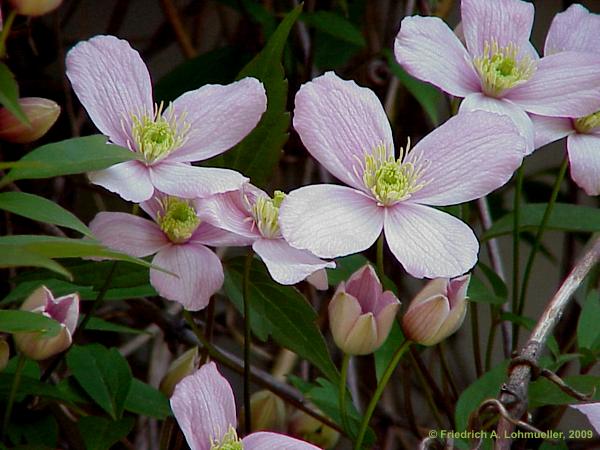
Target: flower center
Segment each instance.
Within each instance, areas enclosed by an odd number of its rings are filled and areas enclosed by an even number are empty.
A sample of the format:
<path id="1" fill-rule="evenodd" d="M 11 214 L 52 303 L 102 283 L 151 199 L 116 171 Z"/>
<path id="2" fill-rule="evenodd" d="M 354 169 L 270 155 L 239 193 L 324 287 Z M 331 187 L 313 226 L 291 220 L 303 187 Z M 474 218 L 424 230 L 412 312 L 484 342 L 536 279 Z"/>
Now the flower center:
<path id="1" fill-rule="evenodd" d="M 493 40 L 491 44 L 486 41 L 484 45 L 484 50 L 483 55 L 476 57 L 473 62 L 480 76 L 484 92 L 489 95 L 496 96 L 500 94 L 505 90 L 522 84 L 530 79 L 534 74 L 536 70 L 536 63 L 529 56 L 523 56 L 518 60 L 519 48 L 510 42 L 506 47 L 499 47 L 497 41 Z"/>
<path id="2" fill-rule="evenodd" d="M 157 221 L 161 229 L 173 243 L 181 243 L 187 241 L 192 235 L 200 223 L 199 219 L 194 208 L 190 205 L 188 201 L 172 197 L 167 197 L 162 200 L 163 213 L 157 215 Z"/>
<path id="3" fill-rule="evenodd" d="M 190 126 L 185 120 L 185 114 L 178 117 L 171 108 L 167 116 L 163 116 L 162 113 L 164 104 L 161 101 L 160 105 L 155 106 L 154 111 L 152 115 L 144 114 L 132 114 L 132 136 L 135 142 L 136 149 L 143 154 L 147 163 L 153 163 L 163 158 L 176 149 L 180 147 L 185 143 Z"/>
<path id="4" fill-rule="evenodd" d="M 594 128 L 600 127 L 600 111 L 597 112 L 581 118 L 579 118 L 574 121 L 574 125 L 577 131 L 581 133 L 586 133 L 590 132 Z"/>
<path id="5" fill-rule="evenodd" d="M 229 429 L 225 435 L 219 440 L 212 440 L 210 450 L 243 450 L 243 445 L 242 441 L 238 438 L 237 434 L 234 428 L 230 425 Z"/>
<path id="6" fill-rule="evenodd" d="M 262 236 L 269 238 L 274 238 L 279 237 L 280 233 L 279 225 L 278 221 L 279 217 L 279 208 L 282 202 L 285 198 L 286 194 L 280 191 L 275 191 L 273 198 L 263 197 L 259 197 L 251 207 L 251 212 L 255 222 Z"/>
<path id="7" fill-rule="evenodd" d="M 424 187 L 426 183 L 418 182 L 427 166 L 417 163 L 404 161 L 405 157 L 408 153 L 410 146 L 410 140 L 405 151 L 402 147 L 399 158 L 395 159 L 393 155 L 393 151 L 387 149 L 385 145 L 381 144 L 374 149 L 372 154 L 365 155 L 365 159 L 363 167 L 363 182 L 381 205 L 390 205 L 410 198 L 412 194 L 418 191 Z"/>

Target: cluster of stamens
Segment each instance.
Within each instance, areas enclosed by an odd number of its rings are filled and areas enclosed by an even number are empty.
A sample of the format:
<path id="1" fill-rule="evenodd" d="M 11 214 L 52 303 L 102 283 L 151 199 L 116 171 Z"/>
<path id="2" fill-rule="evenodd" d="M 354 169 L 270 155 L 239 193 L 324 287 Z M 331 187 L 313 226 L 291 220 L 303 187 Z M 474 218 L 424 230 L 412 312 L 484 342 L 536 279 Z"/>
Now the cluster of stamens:
<path id="1" fill-rule="evenodd" d="M 182 243 L 187 241 L 192 235 L 200 223 L 200 221 L 193 206 L 186 200 L 173 197 L 167 197 L 161 200 L 162 212 L 157 215 L 157 222 L 162 230 L 173 243 Z"/>
<path id="2" fill-rule="evenodd" d="M 576 119 L 574 122 L 574 126 L 577 131 L 583 133 L 587 133 L 596 128 L 600 127 L 600 111 L 599 111 L 581 118 Z"/>
<path id="3" fill-rule="evenodd" d="M 215 439 L 211 440 L 211 445 L 210 450 L 243 450 L 243 445 L 242 440 L 238 438 L 237 434 L 235 430 L 231 424 L 226 434 L 219 440 Z"/>
<path id="4" fill-rule="evenodd" d="M 173 151 L 182 146 L 187 139 L 187 135 L 191 125 L 185 121 L 185 114 L 176 115 L 174 109 L 170 108 L 168 114 L 162 115 L 164 104 L 162 101 L 159 105 L 155 105 L 153 113 L 151 115 L 147 113 L 132 114 L 132 121 L 131 134 L 134 141 L 134 149 L 144 155 L 144 158 L 147 163 L 153 163 L 163 158 Z"/>
<path id="5" fill-rule="evenodd" d="M 535 73 L 537 67 L 536 62 L 526 55 L 522 55 L 519 59 L 519 48 L 511 42 L 506 47 L 500 47 L 495 39 L 490 43 L 486 41 L 484 45 L 484 50 L 482 55 L 474 58 L 473 63 L 480 76 L 484 92 L 489 95 L 494 96 L 501 94 L 504 90 L 515 87 L 529 80 Z"/>
<path id="6" fill-rule="evenodd" d="M 409 139 L 406 149 L 400 148 L 400 156 L 395 160 L 393 149 L 383 144 L 378 145 L 371 154 L 366 154 L 364 164 L 360 162 L 363 174 L 362 178 L 365 185 L 378 201 L 379 205 L 389 205 L 409 199 L 411 195 L 423 188 L 427 184 L 420 181 L 427 165 L 415 161 L 407 162 L 405 158 L 411 148 Z"/>
<path id="7" fill-rule="evenodd" d="M 267 238 L 275 238 L 280 236 L 279 219 L 279 208 L 282 202 L 285 198 L 286 194 L 280 191 L 275 191 L 272 198 L 261 196 L 260 195 L 250 207 L 253 219 L 261 235 Z"/>

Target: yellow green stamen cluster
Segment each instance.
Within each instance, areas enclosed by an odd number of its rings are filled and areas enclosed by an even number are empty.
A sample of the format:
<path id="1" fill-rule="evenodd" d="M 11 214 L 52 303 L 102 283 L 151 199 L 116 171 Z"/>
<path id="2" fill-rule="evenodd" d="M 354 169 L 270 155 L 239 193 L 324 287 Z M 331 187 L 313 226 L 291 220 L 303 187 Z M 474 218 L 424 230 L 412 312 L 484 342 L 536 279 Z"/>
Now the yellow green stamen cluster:
<path id="1" fill-rule="evenodd" d="M 286 195 L 286 194 L 280 191 L 275 191 L 272 199 L 267 197 L 259 197 L 251 207 L 252 216 L 253 216 L 256 224 L 262 236 L 269 238 L 273 238 L 278 237 L 280 232 L 278 218 L 279 220 L 279 208 Z"/>
<path id="2" fill-rule="evenodd" d="M 132 136 L 135 142 L 136 150 L 143 154 L 146 162 L 152 163 L 163 158 L 173 151 L 182 146 L 185 142 L 187 133 L 190 127 L 183 116 L 177 117 L 172 108 L 166 117 L 162 115 L 163 103 L 162 103 L 154 109 L 153 115 L 145 114 L 132 115 Z"/>
<path id="3" fill-rule="evenodd" d="M 581 118 L 575 120 L 574 125 L 577 131 L 583 133 L 587 133 L 595 128 L 600 127 L 600 111 L 597 112 Z"/>
<path id="4" fill-rule="evenodd" d="M 235 430 L 231 425 L 226 434 L 219 440 L 212 440 L 210 450 L 243 450 L 243 442 L 239 439 Z"/>
<path id="5" fill-rule="evenodd" d="M 536 62 L 527 56 L 521 56 L 519 60 L 519 48 L 512 43 L 504 47 L 500 47 L 494 39 L 491 43 L 485 41 L 483 55 L 475 58 L 473 62 L 480 76 L 482 83 L 482 88 L 486 94 L 494 96 L 501 94 L 505 90 L 519 85 L 530 79 L 534 74 L 536 70 Z"/>
<path id="6" fill-rule="evenodd" d="M 424 170 L 424 166 L 409 162 L 404 161 L 404 157 L 408 153 L 410 142 L 406 150 L 400 148 L 400 155 L 398 159 L 394 158 L 393 151 L 384 145 L 379 145 L 374 149 L 372 154 L 366 154 L 363 169 L 363 181 L 365 185 L 375 197 L 381 205 L 390 205 L 410 198 L 412 194 L 423 188 L 425 184 L 419 182 Z"/>
<path id="7" fill-rule="evenodd" d="M 199 225 L 200 221 L 193 206 L 190 205 L 188 201 L 172 197 L 167 197 L 161 201 L 163 208 L 163 213 L 158 215 L 157 221 L 161 229 L 173 243 L 181 243 L 188 240 Z"/>

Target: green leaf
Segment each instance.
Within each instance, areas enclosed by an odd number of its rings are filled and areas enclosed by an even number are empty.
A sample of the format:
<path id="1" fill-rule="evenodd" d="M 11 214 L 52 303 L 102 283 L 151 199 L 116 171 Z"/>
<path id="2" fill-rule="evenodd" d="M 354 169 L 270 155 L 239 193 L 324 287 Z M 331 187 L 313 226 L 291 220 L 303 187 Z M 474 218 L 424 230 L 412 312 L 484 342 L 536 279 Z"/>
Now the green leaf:
<path id="1" fill-rule="evenodd" d="M 329 11 L 320 10 L 313 13 L 308 13 L 302 14 L 301 19 L 306 24 L 332 36 L 338 39 L 355 45 L 363 48 L 366 44 L 365 38 L 359 29 L 351 22 L 342 16 Z"/>
<path id="2" fill-rule="evenodd" d="M 92 416 L 87 416 L 79 419 L 78 424 L 79 431 L 84 441 L 86 450 L 108 450 L 121 439 L 127 436 L 135 424 L 135 419 L 131 417 L 127 417 L 119 420 L 110 420 L 102 417 Z"/>
<path id="3" fill-rule="evenodd" d="M 505 283 L 495 271 L 491 268 L 482 262 L 478 262 L 477 266 L 483 273 L 486 277 L 493 289 L 495 295 L 504 299 L 508 299 L 508 289 Z"/>
<path id="4" fill-rule="evenodd" d="M 38 221 L 61 226 L 75 230 L 87 236 L 93 236 L 88 227 L 73 214 L 52 201 L 36 195 L 20 192 L 5 192 L 0 194 L 0 208 L 19 215 Z"/>
<path id="5" fill-rule="evenodd" d="M 109 349 L 97 344 L 83 346 L 74 346 L 67 354 L 67 365 L 80 385 L 91 398 L 115 420 L 121 417 L 132 381 L 131 370 L 125 358 L 114 348 Z"/>
<path id="6" fill-rule="evenodd" d="M 489 303 L 493 304 L 500 305 L 506 302 L 506 298 L 500 297 L 494 293 L 490 291 L 486 285 L 474 274 L 472 273 L 467 293 L 469 301 L 481 303 Z"/>
<path id="7" fill-rule="evenodd" d="M 20 121 L 25 124 L 30 123 L 23 111 L 18 101 L 19 97 L 19 89 L 13 74 L 5 64 L 0 62 L 0 103 L 14 116 Z"/>
<path id="8" fill-rule="evenodd" d="M 251 325 L 254 332 L 259 331 L 258 337 L 266 337 L 265 334 L 271 334 L 277 343 L 291 350 L 314 364 L 325 375 L 331 380 L 337 382 L 339 374 L 329 355 L 325 340 L 316 324 L 317 314 L 304 297 L 293 287 L 276 284 L 270 277 L 263 264 L 254 259 L 250 274 L 249 290 L 251 311 Z M 241 313 L 243 310 L 242 286 L 244 263 L 244 258 L 237 258 L 226 264 L 225 292 Z"/>
<path id="9" fill-rule="evenodd" d="M 529 387 L 529 407 L 534 408 L 546 405 L 565 405 L 577 403 L 576 399 L 563 392 L 558 386 L 546 379 L 542 378 L 531 383 Z M 592 375 L 576 375 L 564 377 L 563 380 L 567 385 L 584 394 L 595 394 L 591 400 L 596 402 L 600 400 L 600 391 L 597 386 L 600 386 L 600 377 Z"/>
<path id="10" fill-rule="evenodd" d="M 109 332 L 123 333 L 134 334 L 144 334 L 148 333 L 143 330 L 136 329 L 119 324 L 114 323 L 95 317 L 91 317 L 88 322 L 86 326 L 86 330 L 102 331 Z"/>
<path id="11" fill-rule="evenodd" d="M 600 231 L 600 209 L 578 205 L 560 203 L 556 203 L 545 229 L 549 230 L 575 232 L 595 232 Z M 534 203 L 521 206 L 520 212 L 520 231 L 536 231 L 541 223 L 547 204 L 545 203 Z M 492 226 L 483 236 L 482 240 L 486 240 L 512 233 L 513 227 L 513 213 L 511 212 L 498 220 Z"/>
<path id="12" fill-rule="evenodd" d="M 577 330 L 577 338 L 579 348 L 585 348 L 593 351 L 600 348 L 600 328 L 598 325 L 600 322 L 600 297 L 599 292 L 596 290 L 589 292 L 580 315 Z"/>
<path id="13" fill-rule="evenodd" d="M 31 332 L 41 332 L 43 337 L 50 337 L 55 336 L 60 332 L 61 328 L 60 323 L 42 314 L 19 310 L 0 310 L 0 332 L 10 333 Z"/>
<path id="14" fill-rule="evenodd" d="M 137 379 L 133 379 L 125 404 L 125 409 L 132 413 L 162 420 L 171 415 L 171 411 L 168 399 L 159 391 L 153 387 Z"/>
<path id="15" fill-rule="evenodd" d="M 60 274 L 64 276 L 68 279 L 72 280 L 72 275 L 63 266 L 49 258 L 31 249 L 25 248 L 21 245 L 11 245 L 5 244 L 0 246 L 0 268 L 19 267 L 38 267 L 47 269 Z"/>
<path id="16" fill-rule="evenodd" d="M 436 88 L 432 85 L 421 81 L 408 74 L 396 61 L 394 56 L 390 50 L 384 49 L 382 52 L 386 58 L 391 71 L 399 79 L 402 84 L 418 102 L 426 113 L 434 126 L 440 125 L 441 119 L 439 108 L 444 100 L 443 94 Z"/>
<path id="17" fill-rule="evenodd" d="M 405 339 L 398 321 L 395 321 L 388 337 L 382 346 L 374 353 L 376 376 L 378 383 L 380 382 L 382 376 L 399 346 L 403 344 Z"/>
<path id="18" fill-rule="evenodd" d="M 36 179 L 49 178 L 64 175 L 76 174 L 104 169 L 118 163 L 138 158 L 138 154 L 119 146 L 107 143 L 107 137 L 102 135 L 94 135 L 70 139 L 42 146 L 25 155 L 20 162 L 34 162 L 41 164 L 36 167 L 18 167 L 11 170 L 5 177 L 0 180 L 0 188 L 12 181 L 24 179 Z"/>
<path id="19" fill-rule="evenodd" d="M 287 14 L 267 43 L 264 49 L 244 67 L 237 78 L 253 77 L 263 82 L 267 95 L 268 102 L 267 109 L 256 128 L 241 142 L 231 150 L 225 154 L 210 160 L 207 164 L 213 166 L 227 167 L 238 170 L 250 178 L 255 185 L 265 185 L 272 173 L 279 160 L 282 148 L 288 137 L 288 130 L 290 121 L 289 114 L 286 110 L 288 85 L 281 62 L 283 51 L 290 31 L 302 9 L 302 4 Z"/>

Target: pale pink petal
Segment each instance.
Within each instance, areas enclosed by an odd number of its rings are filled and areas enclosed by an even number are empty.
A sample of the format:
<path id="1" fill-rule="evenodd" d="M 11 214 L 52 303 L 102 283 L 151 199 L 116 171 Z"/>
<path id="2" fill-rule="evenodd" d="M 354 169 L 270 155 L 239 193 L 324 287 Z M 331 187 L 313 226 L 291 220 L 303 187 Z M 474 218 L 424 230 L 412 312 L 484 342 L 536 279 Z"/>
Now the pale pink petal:
<path id="1" fill-rule="evenodd" d="M 309 275 L 306 279 L 307 282 L 312 285 L 315 289 L 323 291 L 328 289 L 329 287 L 327 271 L 325 269 L 321 269 Z"/>
<path id="2" fill-rule="evenodd" d="M 133 202 L 138 203 L 149 199 L 153 195 L 154 189 L 150 179 L 148 167 L 138 161 L 126 161 L 102 170 L 88 173 L 88 177 L 93 184 L 99 185 L 112 192 L 116 193 L 124 199 Z"/>
<path id="3" fill-rule="evenodd" d="M 595 403 L 580 404 L 574 405 L 569 405 L 570 407 L 575 409 L 587 416 L 590 423 L 594 428 L 599 435 L 600 433 L 600 401 Z"/>
<path id="4" fill-rule="evenodd" d="M 335 263 L 322 260 L 312 254 L 306 250 L 300 250 L 292 247 L 283 239 L 259 239 L 254 242 L 252 249 L 259 255 L 265 264 L 272 278 L 277 282 L 281 284 L 288 285 L 295 284 L 303 280 L 316 271 L 326 268 L 335 268 Z"/>
<path id="5" fill-rule="evenodd" d="M 89 225 L 90 229 L 97 239 L 106 246 L 112 249 L 123 252 L 132 256 L 141 257 L 150 255 L 170 245 L 168 240 L 164 234 L 156 224 L 148 220 L 131 214 L 116 212 L 99 212 Z"/>
<path id="6" fill-rule="evenodd" d="M 566 11 L 556 14 L 548 31 L 545 43 L 544 55 L 548 55 L 564 51 L 600 52 L 600 15 L 596 14 L 591 14 L 586 8 L 579 4 L 573 4 Z"/>
<path id="7" fill-rule="evenodd" d="M 279 221 L 282 233 L 287 242 L 294 247 L 311 251 L 315 255 L 326 258 L 332 258 L 362 251 L 370 247 L 381 233 L 384 213 L 381 207 L 377 206 L 376 201 L 359 191 L 343 186 L 321 184 L 308 186 L 290 192 L 280 207 Z"/>
<path id="8" fill-rule="evenodd" d="M 96 36 L 87 41 L 81 42 L 70 50 L 66 58 L 66 73 L 77 96 L 98 129 L 115 143 L 125 147 L 130 139 L 129 133 L 132 114 L 152 111 L 152 90 L 150 77 L 147 69 L 138 52 L 131 48 L 128 42 L 112 36 Z"/>
<path id="9" fill-rule="evenodd" d="M 370 264 L 366 264 L 349 278 L 345 284 L 345 291 L 349 294 L 358 299 L 361 305 L 362 313 L 373 312 L 376 316 L 379 311 L 378 306 L 378 300 L 382 295 L 382 286 L 374 269 Z"/>
<path id="10" fill-rule="evenodd" d="M 455 96 L 463 97 L 473 92 L 477 92 L 481 90 L 479 78 L 474 68 L 469 55 L 463 45 L 449 27 L 440 19 L 436 17 L 424 17 L 415 16 L 404 18 L 394 44 L 394 50 L 396 59 L 408 73 L 419 79 L 426 81 Z"/>
<path id="11" fill-rule="evenodd" d="M 296 95 L 293 124 L 303 143 L 312 156 L 337 178 L 346 183 L 359 189 L 364 189 L 361 166 L 365 153 L 371 153 L 374 148 L 383 144 L 393 151 L 393 139 L 388 119 L 378 98 L 370 89 L 360 87 L 353 81 L 343 80 L 332 72 L 328 72 L 324 75 L 316 78 L 302 86 Z"/>
<path id="12" fill-rule="evenodd" d="M 476 56 L 482 56 L 486 42 L 490 44 L 495 41 L 501 47 L 505 47 L 512 43 L 525 51 L 529 52 L 528 43 L 533 23 L 534 13 L 534 6 L 527 2 L 519 0 L 461 0 L 461 11 L 463 30 L 467 46 L 471 55 Z"/>
<path id="13" fill-rule="evenodd" d="M 254 129 L 266 109 L 267 99 L 262 83 L 253 78 L 245 78 L 228 85 L 206 85 L 196 90 L 187 92 L 174 101 L 172 108 L 178 117 L 185 121 L 190 127 L 186 142 L 181 147 L 166 158 L 170 161 L 197 161 L 204 160 L 224 152 L 238 143 L 249 133 Z M 169 107 L 164 114 L 167 118 L 171 112 Z"/>
<path id="14" fill-rule="evenodd" d="M 407 203 L 399 203 L 387 209 L 385 219 L 385 236 L 390 250 L 408 273 L 417 278 L 453 277 L 461 275 L 470 270 L 476 262 L 479 247 L 477 239 L 470 228 L 463 222 L 451 215 L 426 206 Z"/>
<path id="15" fill-rule="evenodd" d="M 209 450 L 211 446 L 211 441 L 220 440 L 232 425 L 235 429 L 236 419 L 236 413 L 234 395 L 228 381 L 218 372 L 215 363 L 211 362 L 204 365 L 197 371 L 181 380 L 176 386 L 170 402 L 173 413 L 182 431 L 191 450 Z"/>
<path id="16" fill-rule="evenodd" d="M 183 163 L 171 162 L 165 161 L 150 167 L 150 178 L 153 184 L 157 189 L 166 194 L 184 198 L 188 198 L 205 197 L 214 194 L 239 189 L 242 184 L 249 180 L 239 173 L 230 169 L 198 167 Z"/>
<path id="17" fill-rule="evenodd" d="M 157 253 L 153 260 L 153 264 L 177 275 L 176 276 L 154 269 L 150 269 L 150 282 L 160 295 L 168 299 L 181 303 L 186 310 L 193 311 L 200 310 L 207 306 L 210 298 L 222 286 L 224 279 L 223 267 L 218 257 L 210 250 L 202 245 L 189 242 L 185 244 L 173 245 Z"/>
<path id="18" fill-rule="evenodd" d="M 525 139 L 527 144 L 526 149 L 526 156 L 534 151 L 534 130 L 532 122 L 528 115 L 521 107 L 514 104 L 508 100 L 496 98 L 484 95 L 480 93 L 476 93 L 470 95 L 464 99 L 460 106 L 460 112 L 482 110 L 508 116 L 512 119 L 519 132 Z"/>
<path id="19" fill-rule="evenodd" d="M 260 233 L 249 210 L 249 204 L 243 199 L 244 193 L 241 191 L 233 191 L 225 193 L 218 194 L 203 198 L 195 201 L 196 209 L 201 219 L 215 226 L 249 238 L 257 238 L 261 237 Z"/>
<path id="20" fill-rule="evenodd" d="M 249 435 L 242 440 L 243 442 L 244 450 L 320 450 L 319 448 L 306 442 L 277 433 L 267 432 L 257 432 Z"/>
<path id="21" fill-rule="evenodd" d="M 188 242 L 198 243 L 214 247 L 245 246 L 251 245 L 254 241 L 254 238 L 248 238 L 214 226 L 206 222 L 202 221 Z"/>
<path id="22" fill-rule="evenodd" d="M 520 165 L 526 148 L 525 140 L 519 134 L 511 119 L 507 117 L 485 111 L 475 111 L 462 113 L 450 119 L 421 140 L 409 154 L 407 160 L 425 167 L 422 177 L 419 181 L 426 183 L 425 187 L 413 194 L 409 201 L 437 206 L 463 203 L 483 196 L 505 184 Z"/>
<path id="23" fill-rule="evenodd" d="M 569 52 L 564 52 L 540 58 L 536 72 L 532 78 L 525 83 L 514 88 L 504 96 L 520 106 L 528 112 L 542 115 L 564 117 L 581 117 L 595 112 L 600 109 L 600 54 Z"/>
<path id="24" fill-rule="evenodd" d="M 572 134 L 567 139 L 567 143 L 570 165 L 570 171 L 571 177 L 575 182 L 579 186 L 589 195 L 593 196 L 600 195 L 600 134 Z"/>
<path id="25" fill-rule="evenodd" d="M 534 140 L 536 149 L 574 133 L 573 123 L 572 119 L 568 118 L 541 116 L 534 114 L 529 114 L 534 127 L 534 132 L 535 136 Z"/>

